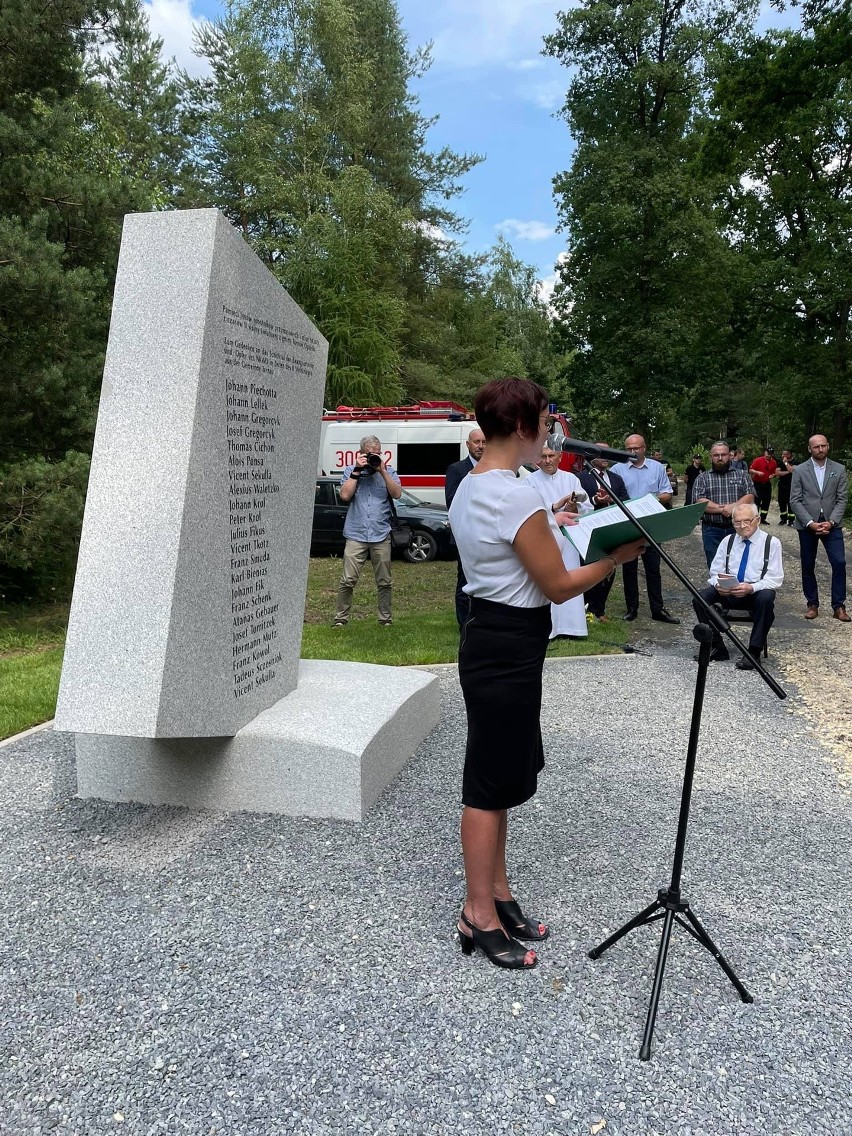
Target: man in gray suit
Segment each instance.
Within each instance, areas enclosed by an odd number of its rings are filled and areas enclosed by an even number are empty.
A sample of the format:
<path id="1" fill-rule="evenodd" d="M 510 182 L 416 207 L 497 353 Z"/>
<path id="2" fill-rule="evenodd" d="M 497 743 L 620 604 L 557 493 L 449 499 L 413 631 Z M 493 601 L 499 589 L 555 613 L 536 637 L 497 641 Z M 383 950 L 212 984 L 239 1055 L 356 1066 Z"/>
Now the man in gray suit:
<path id="1" fill-rule="evenodd" d="M 800 545 L 802 584 L 807 605 L 806 620 L 818 617 L 819 600 L 815 569 L 818 546 L 822 542 L 831 566 L 831 604 L 835 618 L 843 622 L 851 622 L 846 610 L 846 569 L 842 522 L 847 502 L 848 487 L 847 474 L 844 466 L 828 458 L 829 444 L 825 435 L 814 435 L 809 439 L 808 448 L 812 459 L 796 466 L 792 473 L 789 507 L 795 515 Z"/>

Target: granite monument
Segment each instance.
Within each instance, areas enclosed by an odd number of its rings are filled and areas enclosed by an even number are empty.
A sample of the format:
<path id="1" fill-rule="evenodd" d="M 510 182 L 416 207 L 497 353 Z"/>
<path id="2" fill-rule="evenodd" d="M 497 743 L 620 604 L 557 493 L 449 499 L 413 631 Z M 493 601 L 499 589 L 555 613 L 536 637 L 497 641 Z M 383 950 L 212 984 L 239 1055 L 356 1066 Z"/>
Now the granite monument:
<path id="1" fill-rule="evenodd" d="M 425 673 L 395 671 L 389 697 L 387 668 L 299 662 L 328 343 L 218 210 L 130 215 L 125 219 L 92 465 L 55 725 L 77 735 L 79 793 L 111 799 L 359 817 L 437 720 L 437 683 Z"/>

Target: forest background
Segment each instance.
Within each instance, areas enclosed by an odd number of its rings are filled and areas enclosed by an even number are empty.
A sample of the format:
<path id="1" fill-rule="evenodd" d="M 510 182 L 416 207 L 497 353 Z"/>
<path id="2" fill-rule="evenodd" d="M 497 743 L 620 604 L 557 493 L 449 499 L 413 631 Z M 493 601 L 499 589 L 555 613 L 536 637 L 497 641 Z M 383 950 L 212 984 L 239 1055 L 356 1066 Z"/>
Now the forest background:
<path id="1" fill-rule="evenodd" d="M 367 405 L 443 397 L 468 404 L 484 379 L 513 372 L 537 379 L 574 418 L 577 435 L 617 440 L 638 429 L 678 467 L 697 448 L 725 436 L 755 454 L 767 440 L 803 453 L 808 435 L 824 431 L 839 459 L 849 459 L 849 335 L 852 306 L 852 7 L 844 0 L 804 0 L 796 29 L 755 32 L 757 0 L 585 0 L 557 13 L 542 50 L 565 65 L 564 121 L 576 144 L 569 169 L 554 169 L 553 191 L 566 242 L 554 295 L 545 303 L 535 273 L 502 238 L 481 257 L 465 251 L 457 200 L 480 155 L 429 149 L 429 121 L 412 89 L 429 62 L 429 48 L 409 51 L 394 0 L 238 0 L 198 33 L 197 50 L 209 66 L 199 79 L 163 61 L 138 0 L 3 0 L 0 22 L 0 591 L 8 599 L 67 597 L 75 565 L 123 215 L 130 211 L 218 206 L 331 342 L 325 404 Z"/>

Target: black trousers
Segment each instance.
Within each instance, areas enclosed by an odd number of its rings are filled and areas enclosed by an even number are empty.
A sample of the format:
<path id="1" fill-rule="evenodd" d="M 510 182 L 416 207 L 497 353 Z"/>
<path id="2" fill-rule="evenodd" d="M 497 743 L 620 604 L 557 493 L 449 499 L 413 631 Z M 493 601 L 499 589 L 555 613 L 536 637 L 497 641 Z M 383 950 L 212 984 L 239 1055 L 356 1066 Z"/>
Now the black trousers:
<path id="1" fill-rule="evenodd" d="M 652 615 L 663 610 L 663 601 L 660 569 L 661 557 L 655 548 L 649 546 L 641 557 L 644 568 L 649 604 Z M 622 570 L 626 607 L 628 611 L 639 610 L 638 562 L 634 560 L 623 565 Z"/>
<path id="2" fill-rule="evenodd" d="M 789 505 L 791 486 L 791 476 L 787 475 L 778 479 L 778 503 L 781 520 L 794 520 L 794 514 L 789 510 Z"/>
<path id="3" fill-rule="evenodd" d="M 604 617 L 608 597 L 614 581 L 614 573 L 584 593 L 584 600 L 589 612 L 597 618 Z"/>
<path id="4" fill-rule="evenodd" d="M 750 611 L 753 619 L 749 643 L 749 649 L 755 652 L 762 650 L 766 643 L 769 631 L 774 623 L 775 615 L 774 611 L 775 593 L 774 589 L 766 589 L 754 592 L 747 596 L 735 598 L 721 593 L 714 587 L 708 585 L 698 593 L 711 604 L 721 603 L 730 608 Z M 705 614 L 694 599 L 693 604 L 697 620 L 703 623 Z M 715 634 L 711 646 L 722 645 L 721 635 Z"/>
<path id="5" fill-rule="evenodd" d="M 759 510 L 762 522 L 766 520 L 772 496 L 772 482 L 760 483 L 755 482 L 754 487 L 755 503 Z"/>

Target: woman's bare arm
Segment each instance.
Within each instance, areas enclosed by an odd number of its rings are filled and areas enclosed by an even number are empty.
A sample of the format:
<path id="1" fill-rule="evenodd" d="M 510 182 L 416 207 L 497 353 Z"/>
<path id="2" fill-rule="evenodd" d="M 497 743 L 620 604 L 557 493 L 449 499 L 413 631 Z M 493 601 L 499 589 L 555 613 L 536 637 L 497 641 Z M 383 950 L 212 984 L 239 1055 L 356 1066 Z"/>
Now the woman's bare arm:
<path id="1" fill-rule="evenodd" d="M 581 594 L 603 580 L 619 566 L 636 558 L 645 548 L 645 540 L 637 540 L 620 546 L 600 561 L 572 570 L 565 569 L 560 551 L 543 511 L 539 510 L 522 524 L 515 537 L 513 547 L 530 577 L 551 602 L 558 604 Z"/>

